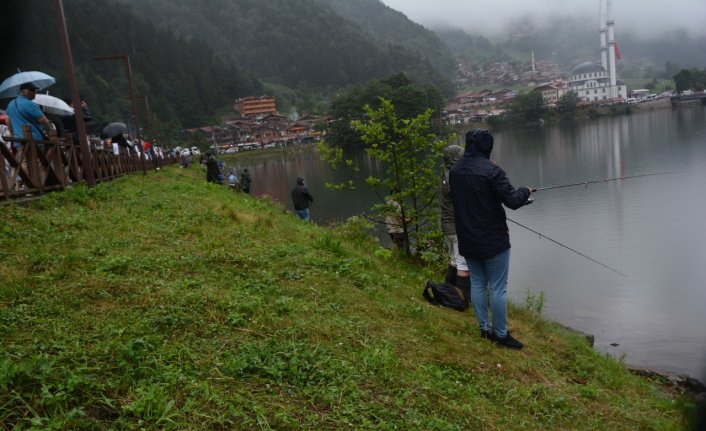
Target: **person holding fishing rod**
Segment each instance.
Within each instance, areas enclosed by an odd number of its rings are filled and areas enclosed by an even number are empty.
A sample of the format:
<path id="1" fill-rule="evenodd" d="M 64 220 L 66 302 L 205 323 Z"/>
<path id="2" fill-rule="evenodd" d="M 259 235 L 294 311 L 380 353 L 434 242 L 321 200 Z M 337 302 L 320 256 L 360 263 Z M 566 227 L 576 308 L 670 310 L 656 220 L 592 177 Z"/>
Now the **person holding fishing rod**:
<path id="1" fill-rule="evenodd" d="M 455 214 L 455 223 L 459 246 L 459 252 L 465 259 L 471 275 L 471 300 L 480 329 L 480 336 L 508 348 L 521 349 L 523 344 L 511 336 L 507 326 L 507 307 L 506 292 L 509 270 L 510 250 L 509 231 L 503 205 L 514 210 L 532 203 L 530 196 L 535 189 L 528 187 L 514 188 L 503 169 L 490 159 L 494 141 L 492 134 L 487 129 L 472 129 L 466 135 L 465 155 L 452 166 L 449 177 Z M 492 313 L 492 324 L 488 314 L 488 290 L 490 294 L 490 309 Z"/>

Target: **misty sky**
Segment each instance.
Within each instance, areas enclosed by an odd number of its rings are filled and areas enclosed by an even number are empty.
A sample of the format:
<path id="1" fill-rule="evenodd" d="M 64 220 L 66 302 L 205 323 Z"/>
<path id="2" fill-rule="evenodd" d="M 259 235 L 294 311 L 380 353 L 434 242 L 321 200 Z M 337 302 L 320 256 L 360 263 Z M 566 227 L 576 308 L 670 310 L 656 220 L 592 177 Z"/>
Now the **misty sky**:
<path id="1" fill-rule="evenodd" d="M 567 14 L 578 15 L 588 20 L 593 20 L 598 27 L 599 0 L 434 0 L 380 0 L 386 5 L 405 14 L 411 20 L 429 27 L 446 24 L 461 28 L 470 33 L 481 34 L 491 36 L 498 32 L 508 21 L 526 14 L 530 14 L 539 18 L 548 14 Z M 669 1 L 647 0 L 613 0 L 614 16 L 617 34 L 623 29 L 645 36 L 661 31 L 679 28 L 686 29 L 693 35 L 706 35 L 706 0 L 673 0 Z"/>

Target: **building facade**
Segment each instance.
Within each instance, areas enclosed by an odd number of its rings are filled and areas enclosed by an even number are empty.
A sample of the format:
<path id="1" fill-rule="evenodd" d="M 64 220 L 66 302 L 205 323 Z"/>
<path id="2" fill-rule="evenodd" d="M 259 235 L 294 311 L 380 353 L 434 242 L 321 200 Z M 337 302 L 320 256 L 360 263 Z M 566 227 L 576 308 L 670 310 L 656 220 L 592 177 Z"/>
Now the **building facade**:
<path id="1" fill-rule="evenodd" d="M 262 96 L 258 97 L 252 96 L 241 98 L 235 100 L 235 110 L 239 112 L 242 117 L 252 117 L 260 115 L 273 114 L 277 113 L 275 98 L 271 96 Z"/>
<path id="2" fill-rule="evenodd" d="M 571 70 L 568 90 L 576 93 L 579 98 L 590 102 L 609 101 L 613 101 L 616 99 L 623 99 L 627 98 L 627 86 L 621 81 L 616 79 L 613 86 L 610 74 L 603 66 L 593 62 L 585 62 L 576 66 Z"/>

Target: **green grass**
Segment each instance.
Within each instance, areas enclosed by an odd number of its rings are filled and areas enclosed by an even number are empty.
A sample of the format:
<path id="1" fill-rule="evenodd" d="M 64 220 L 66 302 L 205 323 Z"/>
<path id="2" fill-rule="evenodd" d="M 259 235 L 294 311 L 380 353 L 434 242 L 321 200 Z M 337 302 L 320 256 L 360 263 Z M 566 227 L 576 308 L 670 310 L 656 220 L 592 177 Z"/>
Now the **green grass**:
<path id="1" fill-rule="evenodd" d="M 629 374 L 618 360 L 593 352 L 582 339 L 540 318 L 537 309 L 509 308 L 512 333 L 527 344 L 523 351 L 505 351 L 479 338 L 473 315 L 429 306 L 420 296 L 426 278 L 441 278 L 441 270 L 420 268 L 384 251 L 359 229 L 360 221 L 330 229 L 303 223 L 277 205 L 206 183 L 201 166 L 128 176 L 92 189 L 78 186 L 24 206 L 6 205 L 0 211 L 0 429 L 71 430 L 131 429 L 164 430 L 298 429 L 309 430 L 371 429 L 382 430 L 548 430 L 674 430 L 687 426 L 682 414 L 692 402 L 656 383 Z"/>

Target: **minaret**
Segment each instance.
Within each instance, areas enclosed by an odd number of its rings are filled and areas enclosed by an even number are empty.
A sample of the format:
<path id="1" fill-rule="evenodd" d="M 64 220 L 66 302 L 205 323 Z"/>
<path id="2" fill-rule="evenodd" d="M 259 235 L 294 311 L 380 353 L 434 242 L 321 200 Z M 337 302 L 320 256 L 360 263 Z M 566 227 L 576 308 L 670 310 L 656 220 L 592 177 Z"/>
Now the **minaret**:
<path id="1" fill-rule="evenodd" d="M 532 71 L 533 73 L 536 72 L 535 63 L 535 59 L 534 52 L 532 49 Z"/>
<path id="2" fill-rule="evenodd" d="M 604 3 L 605 0 L 599 0 L 599 27 L 600 41 L 601 59 L 601 63 L 604 69 L 608 71 L 607 39 L 606 35 L 607 29 L 606 27 L 607 21 L 605 14 Z"/>
<path id="3" fill-rule="evenodd" d="M 607 31 L 608 29 L 608 57 L 610 76 L 610 81 L 611 85 L 610 92 L 610 98 L 617 98 L 616 90 L 617 80 L 615 47 L 614 26 L 614 22 L 612 12 L 612 0 L 607 0 L 608 10 Z"/>

